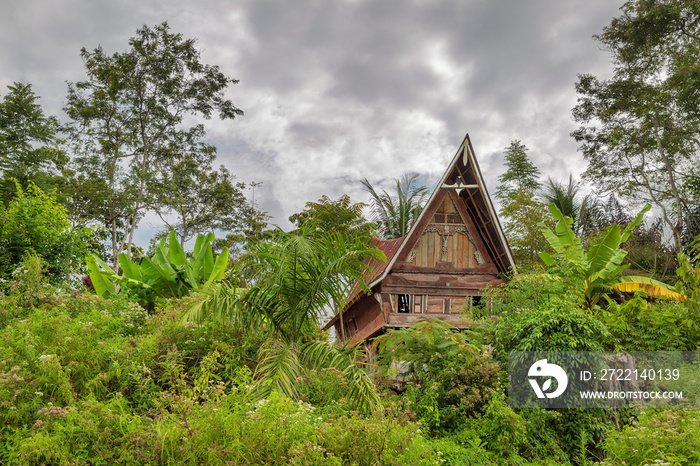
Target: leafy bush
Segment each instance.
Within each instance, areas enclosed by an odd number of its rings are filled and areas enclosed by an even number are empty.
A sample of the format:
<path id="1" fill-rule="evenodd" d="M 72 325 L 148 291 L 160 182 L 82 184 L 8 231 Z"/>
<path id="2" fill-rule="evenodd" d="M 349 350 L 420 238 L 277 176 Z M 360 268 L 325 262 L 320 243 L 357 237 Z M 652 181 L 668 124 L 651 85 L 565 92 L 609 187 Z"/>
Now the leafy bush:
<path id="1" fill-rule="evenodd" d="M 417 322 L 408 328 L 396 330 L 390 330 L 376 339 L 379 352 L 379 360 L 378 367 L 383 374 L 400 380 L 416 383 L 438 371 L 443 371 L 449 366 L 454 365 L 455 361 L 469 363 L 479 351 L 479 347 L 469 341 L 469 334 L 459 331 L 456 327 L 437 319 L 425 319 Z M 402 366 L 400 371 L 396 366 Z"/>
<path id="2" fill-rule="evenodd" d="M 642 297 L 638 295 L 632 299 L 622 303 L 610 301 L 607 307 L 598 311 L 595 315 L 610 331 L 614 348 L 618 350 L 633 351 L 681 351 L 694 350 L 696 345 L 692 341 L 687 331 L 692 329 L 683 323 L 688 318 L 686 306 L 677 304 L 657 303 L 651 304 Z"/>
<path id="3" fill-rule="evenodd" d="M 646 410 L 639 416 L 638 421 L 619 430 L 611 430 L 607 432 L 607 437 L 603 445 L 608 458 L 603 463 L 607 465 L 630 464 L 670 464 L 682 466 L 691 465 L 696 465 L 700 463 L 700 415 L 696 409 L 667 409 L 663 410 Z"/>
<path id="4" fill-rule="evenodd" d="M 422 424 L 434 433 L 459 429 L 466 419 L 478 416 L 485 408 L 493 396 L 503 392 L 501 381 L 502 374 L 498 365 L 494 362 L 475 345 L 469 342 L 469 334 L 461 332 L 448 324 L 438 320 L 423 320 L 406 329 L 393 330 L 378 338 L 379 368 L 412 403 L 411 410 L 415 412 Z"/>
<path id="5" fill-rule="evenodd" d="M 94 235 L 93 230 L 86 228 L 73 228 L 68 218 L 66 210 L 56 199 L 55 195 L 45 193 L 30 181 L 26 192 L 17 184 L 17 195 L 0 215 L 0 277 L 8 279 L 26 254 L 40 255 L 47 265 L 47 273 L 50 280 L 56 282 L 67 279 L 69 273 L 83 268 L 83 257 L 87 254 L 89 241 Z"/>
<path id="6" fill-rule="evenodd" d="M 437 456 L 413 424 L 388 412 L 380 412 L 366 418 L 350 412 L 340 418 L 326 415 L 308 404 L 294 401 L 275 392 L 269 399 L 254 401 L 249 373 L 240 373 L 235 387 L 226 393 L 220 391 L 206 402 L 198 402 L 184 395 L 163 396 L 161 403 L 146 414 L 137 413 L 122 397 L 117 396 L 107 401 L 85 400 L 63 408 L 41 408 L 32 429 L 18 429 L 10 434 L 5 457 L 11 464 L 184 464 L 280 465 L 295 464 L 354 464 L 421 465 L 438 464 Z"/>
<path id="7" fill-rule="evenodd" d="M 511 351 L 603 351 L 603 342 L 610 338 L 610 333 L 602 323 L 588 312 L 581 309 L 570 299 L 565 296 L 549 295 L 534 306 L 530 306 L 525 302 L 520 302 L 521 308 L 514 304 L 524 296 L 518 292 L 513 294 L 509 304 L 501 308 L 499 304 L 508 299 L 508 294 L 499 294 L 495 306 L 498 310 L 499 319 L 493 329 L 493 337 L 498 349 L 502 351 L 504 357 Z"/>

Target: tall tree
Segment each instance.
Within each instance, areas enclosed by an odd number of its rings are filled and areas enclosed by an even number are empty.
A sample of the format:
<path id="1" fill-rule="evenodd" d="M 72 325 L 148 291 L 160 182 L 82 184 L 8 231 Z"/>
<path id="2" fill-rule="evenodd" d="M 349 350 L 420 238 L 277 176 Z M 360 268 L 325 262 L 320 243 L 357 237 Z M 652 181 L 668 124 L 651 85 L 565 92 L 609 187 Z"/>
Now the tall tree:
<path id="1" fill-rule="evenodd" d="M 547 242 L 540 232 L 538 223 L 546 221 L 549 217 L 545 205 L 538 200 L 538 192 L 540 188 L 540 184 L 538 180 L 540 173 L 536 166 L 528 159 L 527 148 L 520 140 L 513 140 L 504 151 L 504 163 L 507 169 L 499 178 L 499 183 L 495 195 L 501 204 L 500 215 L 504 222 L 504 229 L 516 261 L 521 269 L 529 269 L 540 262 L 538 254 L 548 248 Z"/>
<path id="2" fill-rule="evenodd" d="M 298 228 L 308 225 L 316 229 L 319 234 L 337 231 L 345 234 L 371 240 L 372 224 L 367 222 L 362 214 L 362 210 L 367 206 L 363 203 L 353 203 L 347 194 L 334 201 L 325 195 L 316 202 L 307 202 L 304 210 L 289 217 L 290 221 Z"/>
<path id="3" fill-rule="evenodd" d="M 182 244 L 196 236 L 215 230 L 232 231 L 238 229 L 246 200 L 240 189 L 245 186 L 241 183 L 236 183 L 228 170 L 222 166 L 217 170 L 190 157 L 184 157 L 173 160 L 167 160 L 162 169 L 160 179 L 151 186 L 156 193 L 154 209 L 164 223 L 166 228 L 161 236 L 166 236 L 167 232 L 173 230 L 177 233 Z"/>
<path id="4" fill-rule="evenodd" d="M 574 120 L 586 124 L 572 133 L 589 164 L 584 176 L 594 182 L 602 193 L 619 193 L 637 201 L 650 202 L 658 207 L 666 224 L 671 229 L 675 250 L 679 251 L 682 244 L 682 232 L 693 205 L 698 199 L 698 150 L 700 146 L 700 66 L 700 6 L 696 1 L 680 0 L 640 0 L 627 2 L 622 8 L 622 15 L 613 20 L 596 39 L 610 54 L 615 68 L 612 79 L 601 80 L 591 75 L 580 75 L 576 87 L 580 100 L 573 111 Z"/>
<path id="5" fill-rule="evenodd" d="M 16 83 L 7 87 L 9 91 L 0 102 L 0 167 L 4 182 L 3 196 L 6 204 L 14 195 L 16 190 L 13 179 L 19 181 L 23 188 L 27 188 L 30 180 L 43 190 L 50 190 L 63 180 L 61 171 L 69 159 L 59 147 L 60 142 L 58 138 L 61 128 L 59 121 L 54 116 L 46 116 L 37 102 L 38 98 L 34 93 L 30 84 Z"/>
<path id="6" fill-rule="evenodd" d="M 418 174 L 414 173 L 406 173 L 396 180 L 396 198 L 394 198 L 384 190 L 379 194 L 366 178 L 361 181 L 371 196 L 372 220 L 376 225 L 378 234 L 384 238 L 399 238 L 406 235 L 420 214 L 429 194 L 427 186 L 417 186 Z"/>
<path id="7" fill-rule="evenodd" d="M 507 200 L 511 194 L 520 191 L 526 191 L 532 193 L 538 192 L 540 186 L 539 179 L 540 173 L 538 169 L 530 160 L 527 153 L 529 149 L 519 140 L 513 140 L 508 147 L 504 148 L 504 163 L 506 170 L 498 179 L 499 183 L 495 195 L 500 200 Z"/>
<path id="8" fill-rule="evenodd" d="M 108 56 L 100 46 L 91 52 L 84 48 L 81 52 L 88 80 L 69 84 L 66 112 L 72 120 L 71 127 L 76 153 L 77 171 L 85 177 L 101 180 L 94 194 L 99 197 L 94 204 L 97 210 L 94 215 L 109 228 L 114 265 L 120 252 L 125 251 L 130 256 L 135 229 L 144 213 L 159 199 L 151 189 L 164 174 L 159 170 L 168 160 L 187 157 L 203 166 L 209 161 L 213 148 L 201 140 L 205 137 L 204 125 L 186 126 L 185 117 L 211 118 L 215 111 L 221 119 L 232 119 L 243 113 L 224 95 L 227 86 L 238 81 L 225 76 L 218 67 L 201 63 L 196 41 L 171 32 L 167 22 L 151 28 L 144 26 L 129 40 L 130 50 Z"/>

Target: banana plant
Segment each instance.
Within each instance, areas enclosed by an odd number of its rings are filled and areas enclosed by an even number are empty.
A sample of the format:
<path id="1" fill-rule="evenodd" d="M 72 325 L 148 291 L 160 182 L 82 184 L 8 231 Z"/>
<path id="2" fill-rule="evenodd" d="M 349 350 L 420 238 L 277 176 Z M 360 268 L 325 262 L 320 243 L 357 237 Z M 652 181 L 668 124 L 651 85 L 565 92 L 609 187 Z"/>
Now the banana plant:
<path id="1" fill-rule="evenodd" d="M 584 250 L 582 243 L 573 230 L 571 218 L 562 214 L 555 205 L 551 204 L 549 209 L 556 223 L 554 232 L 541 222 L 539 227 L 556 254 L 553 256 L 546 252 L 540 253 L 540 257 L 547 266 L 553 267 L 558 266 L 558 270 L 552 275 L 565 286 L 564 292 L 573 293 L 579 296 L 583 309 L 593 310 L 601 298 L 613 289 L 628 292 L 643 291 L 650 297 L 682 301 L 687 298 L 664 283 L 647 277 L 639 276 L 622 276 L 622 272 L 629 266 L 622 263 L 628 252 L 621 248 L 621 244 L 628 240 L 633 230 L 642 222 L 644 214 L 651 209 L 650 205 L 645 206 L 639 214 L 624 228 L 614 224 L 606 228 L 592 242 L 588 251 Z"/>
<path id="2" fill-rule="evenodd" d="M 191 292 L 209 289 L 213 283 L 224 278 L 229 261 L 228 248 L 224 248 L 219 256 L 214 260 L 211 243 L 214 239 L 214 233 L 197 236 L 191 259 L 189 258 L 178 241 L 175 232 L 170 232 L 168 244 L 164 237 L 156 248 L 152 258 L 145 257 L 135 264 L 123 252 L 118 258 L 123 275 L 119 275 L 96 255 L 90 255 L 86 260 L 91 280 L 97 294 L 104 298 L 108 298 L 124 290 L 134 297 L 147 309 L 153 309 L 156 300 L 160 298 L 173 298 L 185 296 Z"/>

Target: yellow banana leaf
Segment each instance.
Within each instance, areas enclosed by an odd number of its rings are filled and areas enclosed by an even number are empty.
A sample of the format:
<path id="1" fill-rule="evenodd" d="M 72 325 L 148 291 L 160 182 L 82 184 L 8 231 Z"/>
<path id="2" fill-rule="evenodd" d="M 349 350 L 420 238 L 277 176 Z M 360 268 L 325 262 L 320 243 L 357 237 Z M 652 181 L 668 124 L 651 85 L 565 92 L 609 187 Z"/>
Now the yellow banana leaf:
<path id="1" fill-rule="evenodd" d="M 680 302 L 684 302 L 688 300 L 688 297 L 673 290 L 661 283 L 654 280 L 643 277 L 621 277 L 631 279 L 628 281 L 624 281 L 611 286 L 618 291 L 631 293 L 642 290 L 650 297 L 661 299 L 671 300 Z"/>

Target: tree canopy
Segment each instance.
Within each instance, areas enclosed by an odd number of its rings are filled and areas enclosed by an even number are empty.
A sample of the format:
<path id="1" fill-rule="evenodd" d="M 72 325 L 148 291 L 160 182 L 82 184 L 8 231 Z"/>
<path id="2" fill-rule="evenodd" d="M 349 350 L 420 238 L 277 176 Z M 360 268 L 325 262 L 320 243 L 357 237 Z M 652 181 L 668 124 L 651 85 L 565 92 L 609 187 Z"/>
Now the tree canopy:
<path id="1" fill-rule="evenodd" d="M 498 178 L 499 182 L 495 196 L 501 203 L 500 215 L 504 222 L 504 229 L 518 266 L 527 269 L 540 262 L 538 254 L 547 248 L 547 243 L 541 234 L 537 223 L 546 221 L 548 217 L 545 205 L 538 200 L 538 193 L 541 186 L 539 179 L 540 172 L 530 160 L 527 154 L 528 148 L 519 140 L 513 140 L 504 151 L 504 163 L 507 170 Z"/>
<path id="2" fill-rule="evenodd" d="M 700 72 L 697 65 L 700 58 L 700 7 L 697 2 L 668 0 L 640 1 L 627 2 L 622 9 L 622 15 L 616 18 L 595 39 L 610 53 L 614 68 L 613 78 L 602 80 L 588 74 L 580 75 L 575 87 L 579 95 L 578 103 L 573 112 L 574 119 L 584 125 L 572 133 L 589 164 L 585 174 L 603 193 L 618 193 L 638 202 L 649 202 L 657 207 L 672 233 L 676 252 L 680 250 L 683 230 L 689 220 L 693 223 L 692 209 L 698 200 L 698 157 L 700 126 Z"/>
<path id="3" fill-rule="evenodd" d="M 380 194 L 367 179 L 361 181 L 371 196 L 372 220 L 375 224 L 378 234 L 385 239 L 395 239 L 406 235 L 413 224 L 418 218 L 429 194 L 427 186 L 417 186 L 418 176 L 416 173 L 407 173 L 396 180 L 396 198 L 392 197 L 385 189 Z"/>
<path id="4" fill-rule="evenodd" d="M 204 125 L 185 126 L 185 117 L 192 116 L 210 119 L 216 112 L 221 119 L 231 119 L 243 114 L 225 95 L 226 88 L 237 81 L 224 75 L 217 66 L 202 64 L 195 40 L 171 32 L 167 22 L 151 28 L 145 25 L 129 41 L 130 50 L 109 55 L 100 47 L 90 51 L 84 48 L 81 53 L 88 79 L 75 83 L 70 83 L 65 111 L 72 120 L 70 126 L 78 174 L 94 181 L 94 190 L 81 192 L 91 198 L 94 209 L 90 214 L 109 228 L 114 265 L 120 252 L 125 251 L 130 257 L 135 228 L 147 209 L 157 206 L 176 210 L 181 216 L 184 210 L 172 205 L 163 206 L 164 189 L 172 197 L 179 188 L 177 184 L 169 182 L 170 172 L 164 170 L 177 168 L 178 161 L 189 160 L 192 165 L 178 167 L 189 171 L 188 175 L 196 179 L 198 174 L 189 169 L 207 171 L 213 159 L 214 147 L 202 141 L 205 134 Z M 154 192 L 154 187 L 159 187 L 161 192 Z"/>
<path id="5" fill-rule="evenodd" d="M 27 188 L 30 181 L 44 190 L 49 190 L 62 180 L 61 173 L 69 159 L 66 153 L 60 149 L 58 136 L 61 130 L 61 125 L 56 117 L 45 115 L 30 84 L 16 83 L 7 87 L 9 91 L 0 102 L 0 169 L 2 173 L 4 186 L 3 198 L 6 203 L 15 195 L 15 180 L 19 181 L 23 188 Z"/>

